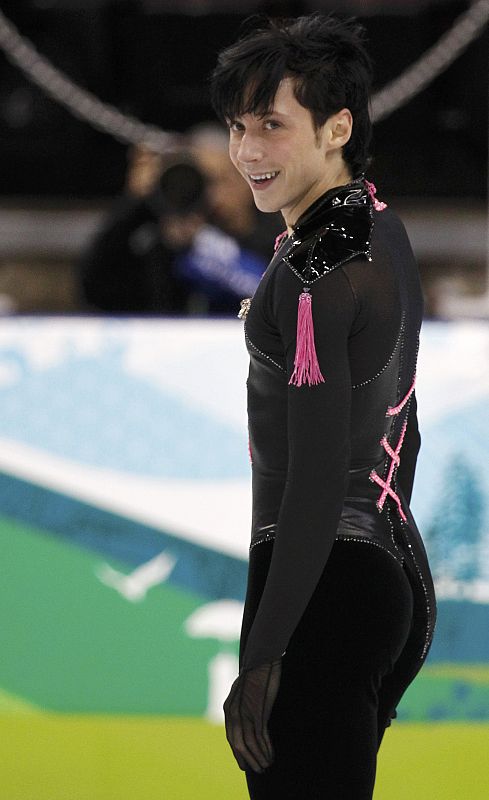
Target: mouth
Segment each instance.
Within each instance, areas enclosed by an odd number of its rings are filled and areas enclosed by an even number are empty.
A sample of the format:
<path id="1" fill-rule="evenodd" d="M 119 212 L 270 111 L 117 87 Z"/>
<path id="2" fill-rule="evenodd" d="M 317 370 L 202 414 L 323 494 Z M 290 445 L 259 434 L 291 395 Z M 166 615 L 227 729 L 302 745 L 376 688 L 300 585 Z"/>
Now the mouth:
<path id="1" fill-rule="evenodd" d="M 252 187 L 259 189 L 265 188 L 271 184 L 276 178 L 280 173 L 279 171 L 271 171 L 273 172 L 268 172 L 252 174 L 248 174 L 248 178 Z"/>

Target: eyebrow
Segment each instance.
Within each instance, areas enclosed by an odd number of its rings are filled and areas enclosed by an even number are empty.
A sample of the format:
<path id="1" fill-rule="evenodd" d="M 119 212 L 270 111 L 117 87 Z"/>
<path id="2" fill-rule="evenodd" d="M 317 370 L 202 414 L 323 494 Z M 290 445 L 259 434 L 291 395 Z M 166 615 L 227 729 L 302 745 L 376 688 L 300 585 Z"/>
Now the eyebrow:
<path id="1" fill-rule="evenodd" d="M 290 117 L 290 114 L 271 109 L 262 114 L 258 115 L 251 112 L 247 112 L 244 114 L 237 114 L 233 116 L 228 116 L 227 119 L 230 122 L 236 121 L 246 115 L 246 113 L 250 113 L 254 116 L 256 116 L 260 119 L 267 117 L 273 116 L 277 116 L 285 118 Z"/>

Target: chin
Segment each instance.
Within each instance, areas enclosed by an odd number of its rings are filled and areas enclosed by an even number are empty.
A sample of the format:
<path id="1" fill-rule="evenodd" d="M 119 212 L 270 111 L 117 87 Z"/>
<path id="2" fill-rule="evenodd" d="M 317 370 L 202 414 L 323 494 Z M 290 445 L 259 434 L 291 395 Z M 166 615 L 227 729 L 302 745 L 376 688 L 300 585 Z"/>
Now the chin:
<path id="1" fill-rule="evenodd" d="M 277 201 L 267 200 L 266 198 L 254 196 L 254 201 L 256 206 L 259 211 L 266 213 L 272 213 L 276 212 L 280 210 L 281 206 Z"/>

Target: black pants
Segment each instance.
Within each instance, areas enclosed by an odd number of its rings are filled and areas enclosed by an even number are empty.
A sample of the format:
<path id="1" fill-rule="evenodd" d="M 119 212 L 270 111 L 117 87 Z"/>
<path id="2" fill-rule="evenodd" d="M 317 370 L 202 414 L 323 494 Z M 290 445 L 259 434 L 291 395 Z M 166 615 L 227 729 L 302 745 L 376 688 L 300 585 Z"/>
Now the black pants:
<path id="1" fill-rule="evenodd" d="M 275 762 L 261 775 L 251 771 L 246 773 L 250 795 L 255 800 L 371 800 L 375 780 L 376 756 L 385 729 L 400 698 L 419 668 L 419 656 L 423 638 L 422 626 L 416 624 L 417 604 L 403 566 L 389 553 L 368 542 L 336 541 L 320 581 L 282 659 L 282 681 L 270 722 L 270 732 L 275 751 Z M 253 548 L 250 561 L 250 578 L 243 630 L 245 639 L 261 595 L 271 557 L 273 543 L 263 543 Z"/>

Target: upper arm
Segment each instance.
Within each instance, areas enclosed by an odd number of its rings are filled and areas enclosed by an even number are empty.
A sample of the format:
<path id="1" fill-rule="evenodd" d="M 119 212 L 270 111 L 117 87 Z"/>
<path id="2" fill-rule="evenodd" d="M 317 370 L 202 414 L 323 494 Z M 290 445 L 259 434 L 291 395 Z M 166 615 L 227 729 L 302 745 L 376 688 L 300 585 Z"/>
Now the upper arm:
<path id="1" fill-rule="evenodd" d="M 348 283 L 340 269 L 336 270 L 315 282 L 311 287 L 315 347 L 319 366 L 325 381 L 315 385 L 304 384 L 299 386 L 289 383 L 287 389 L 287 430 L 288 452 L 287 488 L 280 517 L 295 517 L 292 507 L 295 503 L 306 509 L 311 526 L 303 531 L 303 537 L 315 536 L 319 525 L 325 533 L 325 522 L 331 520 L 330 535 L 323 536 L 325 546 L 329 546 L 328 537 L 334 537 L 345 494 L 350 458 L 351 381 L 348 348 L 348 337 L 356 311 L 354 300 Z M 285 350 L 287 382 L 293 374 L 297 342 L 297 315 L 299 296 L 304 287 L 292 272 L 282 277 L 283 283 L 276 305 L 276 317 Z"/>
<path id="2" fill-rule="evenodd" d="M 329 470 L 333 467 L 344 465 L 349 436 L 351 393 L 351 380 L 348 347 L 349 334 L 356 314 L 355 300 L 348 282 L 340 269 L 325 275 L 311 285 L 314 340 L 317 358 L 324 382 L 314 385 L 305 384 L 298 386 L 289 383 L 293 372 L 297 345 L 297 324 L 299 299 L 303 286 L 297 276 L 285 267 L 276 288 L 275 313 L 284 348 L 288 386 L 288 415 L 289 471 L 309 465 L 314 470 Z"/>

